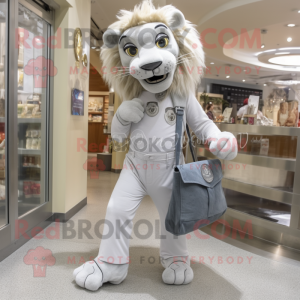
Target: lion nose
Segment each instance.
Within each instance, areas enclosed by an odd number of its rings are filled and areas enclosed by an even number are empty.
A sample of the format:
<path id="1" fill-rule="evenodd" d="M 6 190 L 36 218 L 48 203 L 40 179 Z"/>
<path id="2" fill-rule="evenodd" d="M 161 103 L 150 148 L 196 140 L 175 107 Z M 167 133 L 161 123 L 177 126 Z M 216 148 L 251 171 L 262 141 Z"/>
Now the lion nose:
<path id="1" fill-rule="evenodd" d="M 156 61 L 158 62 L 154 62 L 152 63 L 146 64 L 140 67 L 142 69 L 148 71 L 152 71 L 157 68 L 162 64 L 162 61 Z"/>

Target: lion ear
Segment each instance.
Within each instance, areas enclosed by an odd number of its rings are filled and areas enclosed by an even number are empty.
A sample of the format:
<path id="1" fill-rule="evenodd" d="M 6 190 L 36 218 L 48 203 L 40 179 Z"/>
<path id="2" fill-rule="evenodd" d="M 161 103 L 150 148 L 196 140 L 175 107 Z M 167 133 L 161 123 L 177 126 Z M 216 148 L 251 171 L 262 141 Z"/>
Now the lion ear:
<path id="1" fill-rule="evenodd" d="M 171 21 L 170 21 L 169 25 L 172 30 L 177 29 L 184 27 L 186 22 L 185 23 L 185 18 L 181 11 L 180 11 L 177 9 L 175 9 L 172 13 L 171 17 Z"/>
<path id="2" fill-rule="evenodd" d="M 114 30 L 114 29 L 109 28 L 104 32 L 103 37 L 103 42 L 106 47 L 111 48 L 112 48 L 117 45 L 121 34 L 118 30 Z"/>

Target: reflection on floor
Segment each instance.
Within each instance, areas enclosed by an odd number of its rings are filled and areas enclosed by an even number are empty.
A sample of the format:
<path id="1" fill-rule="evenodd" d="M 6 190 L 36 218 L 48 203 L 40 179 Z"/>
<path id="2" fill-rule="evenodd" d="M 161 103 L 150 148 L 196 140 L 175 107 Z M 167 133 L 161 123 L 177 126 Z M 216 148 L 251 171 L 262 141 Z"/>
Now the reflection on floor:
<path id="1" fill-rule="evenodd" d="M 6 213 L 6 200 L 0 200 L 0 228 L 6 224 L 7 224 Z"/>
<path id="2" fill-rule="evenodd" d="M 289 226 L 290 222 L 291 210 L 291 206 L 287 204 L 277 202 L 270 200 L 260 198 L 231 190 L 227 189 L 223 189 L 225 194 L 228 206 L 233 209 L 253 215 L 282 225 Z"/>
<path id="3" fill-rule="evenodd" d="M 258 255 L 249 248 L 240 248 L 207 235 L 202 231 L 198 234 L 193 233 L 187 236 L 187 241 L 190 255 L 193 260 L 194 281 L 186 286 L 170 286 L 163 283 L 161 277 L 163 268 L 159 263 L 159 247 L 160 241 L 156 230 L 159 217 L 153 202 L 149 197 L 145 197 L 140 206 L 134 220 L 134 225 L 139 220 L 149 220 L 153 231 L 149 238 L 136 237 L 138 231 L 141 237 L 149 232 L 149 227 L 143 223 L 135 229 L 132 236 L 130 254 L 131 261 L 128 275 L 125 281 L 119 285 L 105 284 L 98 292 L 92 293 L 76 286 L 72 278 L 73 269 L 97 255 L 100 241 L 99 233 L 102 229 L 98 222 L 104 218 L 106 208 L 110 195 L 119 175 L 109 172 L 101 172 L 98 179 L 88 179 L 88 205 L 75 215 L 69 222 L 59 226 L 59 233 L 54 237 L 55 230 L 51 231 L 54 238 L 45 233 L 41 239 L 32 239 L 9 257 L 0 263 L 0 274 L 1 300 L 22 299 L 105 299 L 146 299 L 173 300 L 192 299 L 217 300 L 221 299 L 236 300 L 252 300 L 261 299 L 268 300 L 285 299 L 294 300 L 299 299 L 300 281 L 300 264 L 292 260 L 279 262 L 270 257 Z M 30 261 L 26 255 L 37 248 L 49 251 L 46 257 L 53 256 L 54 260 L 45 267 L 39 267 L 35 260 Z"/>

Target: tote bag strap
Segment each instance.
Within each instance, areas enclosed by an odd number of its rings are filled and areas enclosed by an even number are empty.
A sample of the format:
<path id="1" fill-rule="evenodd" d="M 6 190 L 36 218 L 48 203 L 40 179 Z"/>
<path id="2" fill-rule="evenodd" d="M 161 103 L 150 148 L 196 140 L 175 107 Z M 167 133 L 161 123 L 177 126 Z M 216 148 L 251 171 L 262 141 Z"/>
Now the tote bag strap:
<path id="1" fill-rule="evenodd" d="M 193 159 L 194 163 L 196 161 L 193 149 L 190 133 L 188 125 L 186 121 L 186 116 L 184 112 L 186 105 L 186 99 L 176 94 L 171 94 L 170 97 L 171 97 L 176 116 L 176 124 L 175 139 L 175 143 L 176 165 L 179 165 L 180 154 L 182 149 L 181 145 L 182 139 L 182 127 L 183 121 L 186 125 L 186 129 L 189 141 L 189 146 Z"/>
<path id="2" fill-rule="evenodd" d="M 178 107 L 178 106 L 173 109 L 175 109 L 176 119 L 175 139 L 175 152 L 176 162 L 176 166 L 179 165 L 179 161 L 182 147 L 181 148 L 182 136 L 182 130 L 183 126 L 182 125 L 184 112 L 184 108 L 182 107 Z M 196 161 L 193 149 L 192 140 L 191 142 L 191 137 L 188 125 L 186 122 L 186 129 L 189 141 L 189 146 L 193 159 L 194 163 Z"/>
<path id="3" fill-rule="evenodd" d="M 189 145 L 190 151 L 192 155 L 193 161 L 196 162 L 195 156 L 192 143 L 190 132 L 188 124 L 186 122 L 186 130 L 188 137 L 189 141 Z"/>

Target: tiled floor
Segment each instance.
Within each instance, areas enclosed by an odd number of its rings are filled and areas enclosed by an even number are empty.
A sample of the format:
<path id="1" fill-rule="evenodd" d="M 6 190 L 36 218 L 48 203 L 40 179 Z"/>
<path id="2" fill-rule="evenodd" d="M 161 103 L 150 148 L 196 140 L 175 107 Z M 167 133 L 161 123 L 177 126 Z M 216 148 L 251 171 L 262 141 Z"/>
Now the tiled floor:
<path id="1" fill-rule="evenodd" d="M 90 292 L 76 286 L 72 277 L 72 270 L 84 262 L 97 255 L 100 240 L 97 222 L 104 218 L 107 204 L 112 190 L 118 178 L 117 174 L 102 171 L 98 179 L 88 179 L 88 204 L 67 223 L 59 226 L 59 239 L 50 239 L 46 237 L 40 240 L 32 239 L 9 257 L 0 263 L 0 299 L 8 300 L 21 299 L 149 299 L 202 299 L 213 300 L 226 299 L 230 300 L 241 299 L 257 300 L 294 299 L 300 299 L 300 268 L 298 262 L 294 264 L 291 260 L 287 263 L 278 261 L 258 255 L 254 252 L 241 249 L 213 238 L 201 239 L 192 234 L 188 240 L 190 254 L 196 262 L 192 265 L 195 275 L 194 281 L 186 286 L 166 286 L 161 279 L 161 274 L 163 270 L 158 261 L 159 251 L 159 239 L 155 238 L 155 229 L 150 239 L 139 239 L 133 234 L 130 253 L 131 259 L 128 276 L 122 284 L 117 285 L 105 284 L 98 292 Z M 41 271 L 33 265 L 35 255 L 30 262 L 30 254 L 26 256 L 28 251 L 40 247 L 50 250 L 55 260 L 49 260 L 49 265 Z M 150 198 L 146 197 L 139 208 L 135 220 L 148 219 L 153 225 L 158 219 L 158 214 Z M 147 233 L 148 228 L 142 224 L 138 229 L 141 234 Z M 87 226 L 86 234 L 80 229 Z M 42 278 L 33 275 L 46 275 Z"/>

